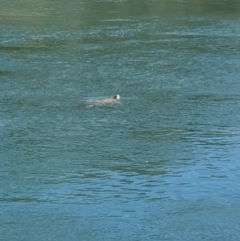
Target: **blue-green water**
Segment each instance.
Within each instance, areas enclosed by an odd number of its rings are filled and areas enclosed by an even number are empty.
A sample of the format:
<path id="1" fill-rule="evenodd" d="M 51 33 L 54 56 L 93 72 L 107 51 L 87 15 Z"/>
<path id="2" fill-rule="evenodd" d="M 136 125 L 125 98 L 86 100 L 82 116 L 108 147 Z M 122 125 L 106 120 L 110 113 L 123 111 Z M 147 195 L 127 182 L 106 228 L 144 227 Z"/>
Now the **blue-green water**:
<path id="1" fill-rule="evenodd" d="M 134 1 L 61 0 L 57 1 L 3 0 L 0 4 L 0 218 L 0 240 L 61 240 L 157 240 L 169 241 L 182 240 L 232 241 L 240 239 L 240 63 L 240 1 L 176 1 L 172 0 Z M 121 94 L 121 104 L 86 108 L 85 102 L 92 98 L 111 96 Z"/>

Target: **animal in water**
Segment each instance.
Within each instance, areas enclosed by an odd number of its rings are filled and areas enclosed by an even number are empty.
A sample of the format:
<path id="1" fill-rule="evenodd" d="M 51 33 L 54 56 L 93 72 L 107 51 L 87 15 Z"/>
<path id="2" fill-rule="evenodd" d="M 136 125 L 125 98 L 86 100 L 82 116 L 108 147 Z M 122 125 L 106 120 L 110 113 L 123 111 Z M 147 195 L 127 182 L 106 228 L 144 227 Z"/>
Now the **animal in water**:
<path id="1" fill-rule="evenodd" d="M 87 101 L 86 105 L 88 106 L 86 107 L 99 106 L 111 104 L 114 104 L 119 103 L 120 97 L 120 95 L 118 94 L 116 95 L 112 98 L 104 98 L 98 99 Z"/>

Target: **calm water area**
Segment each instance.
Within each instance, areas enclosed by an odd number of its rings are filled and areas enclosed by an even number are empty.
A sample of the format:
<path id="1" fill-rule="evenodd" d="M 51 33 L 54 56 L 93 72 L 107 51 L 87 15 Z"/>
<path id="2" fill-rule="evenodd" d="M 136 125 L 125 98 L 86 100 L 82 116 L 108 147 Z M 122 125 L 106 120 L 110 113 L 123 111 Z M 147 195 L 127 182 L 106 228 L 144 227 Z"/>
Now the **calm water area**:
<path id="1" fill-rule="evenodd" d="M 50 240 L 69 241 L 127 240 L 132 241 L 240 241 L 240 0 L 70 0 L 1 0 L 0 5 L 0 241 L 46 241 Z M 86 107 L 85 102 L 93 98 L 112 97 L 118 93 L 121 97 L 120 104 Z"/>

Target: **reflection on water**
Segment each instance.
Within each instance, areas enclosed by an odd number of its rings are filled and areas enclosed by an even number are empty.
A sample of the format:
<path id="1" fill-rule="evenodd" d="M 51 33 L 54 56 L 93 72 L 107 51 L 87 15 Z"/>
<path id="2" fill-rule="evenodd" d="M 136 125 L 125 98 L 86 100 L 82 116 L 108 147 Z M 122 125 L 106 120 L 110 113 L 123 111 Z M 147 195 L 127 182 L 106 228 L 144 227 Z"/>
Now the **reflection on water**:
<path id="1" fill-rule="evenodd" d="M 1 134 L 0 151 L 0 206 L 0 236 L 7 240 L 80 240 L 94 240 L 98 237 L 103 240 L 156 240 L 239 240 L 239 158 L 240 154 L 239 35 L 239 19 L 240 5 L 238 1 L 103 1 L 57 1 L 12 1 L 0 2 L 0 130 Z M 121 94 L 121 105 L 85 107 L 85 100 L 115 95 Z"/>

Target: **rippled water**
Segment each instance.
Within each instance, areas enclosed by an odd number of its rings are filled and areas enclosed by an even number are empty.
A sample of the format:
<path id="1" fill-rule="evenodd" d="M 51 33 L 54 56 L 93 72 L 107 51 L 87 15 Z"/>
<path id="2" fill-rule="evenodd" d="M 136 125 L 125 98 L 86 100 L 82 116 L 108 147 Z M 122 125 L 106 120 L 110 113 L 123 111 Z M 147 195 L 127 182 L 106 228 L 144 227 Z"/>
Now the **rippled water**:
<path id="1" fill-rule="evenodd" d="M 240 5 L 238 1 L 129 1 L 50 1 L 13 0 L 0 2 L 0 208 L 0 240 L 192 240 L 239 240 L 240 236 L 240 94 L 240 43 Z M 92 98 L 115 96 L 121 94 L 121 104 L 86 108 L 85 102 Z"/>

